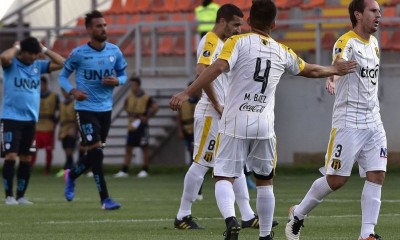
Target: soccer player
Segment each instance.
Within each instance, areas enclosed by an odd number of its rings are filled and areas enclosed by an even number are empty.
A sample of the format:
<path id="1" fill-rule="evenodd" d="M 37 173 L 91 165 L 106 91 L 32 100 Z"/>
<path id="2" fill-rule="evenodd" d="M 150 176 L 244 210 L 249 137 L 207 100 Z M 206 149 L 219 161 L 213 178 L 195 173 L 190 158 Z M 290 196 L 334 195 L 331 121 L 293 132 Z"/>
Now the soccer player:
<path id="1" fill-rule="evenodd" d="M 198 103 L 195 109 L 194 118 L 194 146 L 193 163 L 186 174 L 184 181 L 184 187 L 180 207 L 174 222 L 175 228 L 182 229 L 196 229 L 200 228 L 193 219 L 191 213 L 192 204 L 197 198 L 206 173 L 209 169 L 214 167 L 215 162 L 214 157 L 214 152 L 216 145 L 216 138 L 220 116 L 221 106 L 225 100 L 226 85 L 228 74 L 222 74 L 213 84 L 206 86 Z M 198 62 L 196 69 L 197 76 L 204 71 L 217 57 L 221 50 L 225 39 L 241 32 L 243 13 L 239 8 L 232 4 L 225 4 L 217 11 L 216 23 L 212 31 L 207 33 L 201 40 L 197 50 Z M 236 200 L 241 213 L 243 227 L 258 227 L 258 216 L 256 216 L 249 203 L 249 195 L 244 172 L 237 180 L 234 185 Z M 209 98 L 207 94 L 216 91 L 216 97 Z"/>
<path id="2" fill-rule="evenodd" d="M 137 177 L 143 178 L 148 176 L 150 158 L 149 147 L 149 127 L 148 122 L 150 118 L 154 117 L 158 110 L 158 105 L 154 100 L 141 89 L 141 80 L 137 77 L 130 78 L 131 86 L 131 92 L 125 100 L 124 107 L 129 116 L 127 141 L 126 144 L 124 162 L 120 171 L 113 176 L 118 178 L 123 177 L 128 177 L 128 172 L 132 157 L 132 152 L 134 147 L 140 147 L 143 152 L 143 169 L 138 173 Z"/>
<path id="3" fill-rule="evenodd" d="M 274 130 L 274 108 L 276 87 L 283 73 L 315 78 L 335 75 L 342 75 L 354 71 L 356 63 L 352 61 L 345 61 L 338 58 L 332 66 L 326 67 L 307 63 L 296 55 L 291 49 L 277 42 L 270 37 L 270 31 L 274 28 L 277 9 L 273 1 L 269 0 L 255 0 L 252 5 L 248 22 L 251 27 L 251 33 L 233 36 L 227 40 L 218 58 L 213 64 L 203 71 L 193 84 L 184 91 L 173 96 L 170 102 L 170 107 L 176 111 L 186 99 L 196 90 L 211 82 L 222 73 L 227 71 L 231 73 L 224 109 L 219 125 L 219 133 L 215 146 L 216 150 L 215 155 L 216 160 L 213 174 L 216 180 L 215 189 L 217 204 L 225 220 L 226 225 L 225 240 L 237 239 L 241 228 L 235 216 L 233 183 L 243 174 L 243 165 L 247 165 L 249 171 L 253 172 L 256 178 L 257 192 L 257 211 L 259 215 L 259 240 L 272 240 L 271 230 L 275 205 L 275 199 L 273 191 L 273 179 L 276 163 L 276 142 Z"/>
<path id="4" fill-rule="evenodd" d="M 326 196 L 342 187 L 348 181 L 354 162 L 358 163 L 361 177 L 366 177 L 361 196 L 362 224 L 359 240 L 377 240 L 382 239 L 375 233 L 374 228 L 377 223 L 381 202 L 381 190 L 385 177 L 387 161 L 387 142 L 379 111 L 378 90 L 378 82 L 380 59 L 379 47 L 377 40 L 372 34 L 378 30 L 379 23 L 381 16 L 379 5 L 375 0 L 353 0 L 349 5 L 348 9 L 353 29 L 343 35 L 337 40 L 333 49 L 333 59 L 342 58 L 348 60 L 354 60 L 358 63 L 357 70 L 353 73 L 340 77 L 334 83 L 332 79 L 328 79 L 327 88 L 332 93 L 336 88 L 336 96 L 333 110 L 332 129 L 325 159 L 325 167 L 321 169 L 324 175 L 315 181 L 299 205 L 292 206 L 289 211 L 289 221 L 286 227 L 286 236 L 288 240 L 300 240 L 300 233 L 305 217 L 316 207 L 321 203 Z"/>
<path id="5" fill-rule="evenodd" d="M 125 83 L 127 78 L 125 71 L 127 64 L 119 48 L 113 44 L 107 42 L 107 24 L 101 12 L 95 10 L 86 14 L 85 21 L 85 25 L 87 32 L 90 37 L 90 41 L 72 50 L 71 54 L 65 62 L 64 66 L 59 76 L 59 81 L 62 88 L 76 99 L 75 104 L 75 109 L 77 113 L 77 119 L 80 130 L 82 141 L 82 145 L 86 150 L 86 155 L 76 167 L 65 171 L 65 187 L 64 194 L 68 202 L 72 201 L 75 195 L 75 180 L 84 172 L 88 169 L 92 168 L 93 176 L 100 196 L 102 209 L 109 210 L 119 209 L 121 205 L 110 198 L 109 195 L 103 171 L 103 147 L 109 131 L 111 122 L 111 115 L 113 100 L 112 96 L 114 88 Z M 75 70 L 75 77 L 76 87 L 72 86 L 68 78 Z"/>
<path id="6" fill-rule="evenodd" d="M 53 156 L 54 142 L 54 132 L 58 121 L 59 109 L 59 97 L 56 93 L 49 90 L 48 85 L 47 78 L 43 76 L 41 78 L 41 87 L 40 102 L 39 119 L 36 125 L 35 144 L 36 150 L 32 157 L 31 164 L 34 165 L 36 160 L 36 154 L 38 149 L 45 149 L 45 168 L 43 174 L 46 176 L 50 174 L 51 165 Z"/>
<path id="7" fill-rule="evenodd" d="M 33 204 L 24 197 L 30 178 L 32 153 L 30 149 L 33 143 L 35 135 L 35 125 L 38 120 L 40 101 L 40 78 L 41 74 L 48 73 L 61 68 L 65 60 L 63 57 L 41 45 L 37 39 L 29 36 L 20 43 L 16 42 L 13 47 L 4 51 L 0 56 L 4 79 L 3 84 L 3 93 L 1 119 L 2 140 L 1 149 L 5 157 L 3 168 L 3 182 L 6 196 L 5 200 L 5 204 L 9 205 L 24 204 Z M 16 200 L 13 194 L 13 181 L 15 173 L 15 162 L 19 157 L 19 164 L 17 172 L 17 183 Z M 52 60 L 37 60 L 41 52 L 42 52 Z"/>

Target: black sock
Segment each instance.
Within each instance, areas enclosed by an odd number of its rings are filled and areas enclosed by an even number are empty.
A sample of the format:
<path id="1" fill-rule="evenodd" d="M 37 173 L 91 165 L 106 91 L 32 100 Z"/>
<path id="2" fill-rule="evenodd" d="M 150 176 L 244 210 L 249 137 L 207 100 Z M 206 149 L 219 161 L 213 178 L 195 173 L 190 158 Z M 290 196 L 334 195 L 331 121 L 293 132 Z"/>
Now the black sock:
<path id="1" fill-rule="evenodd" d="M 91 167 L 91 161 L 88 156 L 89 155 L 84 155 L 79 161 L 77 165 L 71 169 L 70 170 L 69 176 L 71 179 L 75 179 L 79 177 L 81 175 L 88 169 Z"/>
<path id="2" fill-rule="evenodd" d="M 66 158 L 66 162 L 64 166 L 64 169 L 69 169 L 73 168 L 73 157 L 72 155 L 68 156 L 67 154 Z"/>
<path id="3" fill-rule="evenodd" d="M 121 170 L 126 173 L 128 173 L 129 169 L 129 166 L 123 165 Z"/>
<path id="4" fill-rule="evenodd" d="M 25 192 L 27 188 L 29 182 L 31 170 L 31 164 L 30 162 L 20 161 L 19 166 L 17 172 L 17 193 L 16 195 L 17 199 L 24 197 Z"/>
<path id="5" fill-rule="evenodd" d="M 3 174 L 3 181 L 6 197 L 9 196 L 13 196 L 13 182 L 15 171 L 15 161 L 13 160 L 7 160 L 7 158 L 4 162 L 2 174 Z"/>
<path id="6" fill-rule="evenodd" d="M 149 167 L 147 166 L 143 166 L 142 170 L 143 170 L 147 172 L 149 172 Z"/>
<path id="7" fill-rule="evenodd" d="M 92 170 L 94 179 L 96 183 L 97 189 L 98 189 L 101 200 L 102 203 L 104 199 L 105 199 L 109 197 L 104 175 L 103 170 L 103 160 L 104 154 L 103 156 L 103 151 L 101 148 L 97 148 L 89 151 L 88 152 L 87 158 L 92 162 Z"/>

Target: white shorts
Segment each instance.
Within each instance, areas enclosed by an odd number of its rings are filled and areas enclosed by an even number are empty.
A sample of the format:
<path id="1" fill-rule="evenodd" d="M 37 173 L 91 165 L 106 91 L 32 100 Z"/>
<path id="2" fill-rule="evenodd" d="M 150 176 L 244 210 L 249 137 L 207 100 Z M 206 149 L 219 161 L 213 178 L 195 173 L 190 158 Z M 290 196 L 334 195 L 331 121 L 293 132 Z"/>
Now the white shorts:
<path id="1" fill-rule="evenodd" d="M 321 173 L 329 175 L 350 176 L 354 163 L 358 161 L 360 176 L 364 178 L 367 171 L 386 171 L 387 161 L 387 145 L 386 134 L 382 124 L 379 127 L 371 129 L 364 129 L 342 128 L 338 129 L 334 128 L 332 129 L 325 159 L 325 169 Z"/>
<path id="2" fill-rule="evenodd" d="M 277 157 L 276 150 L 276 138 L 262 140 L 250 139 L 240 139 L 231 137 L 220 133 L 217 140 L 217 145 L 215 155 L 216 160 L 214 170 L 213 172 L 214 176 L 229 177 L 240 177 L 243 171 L 243 168 L 246 163 L 247 170 L 253 172 L 258 175 L 265 176 L 269 176 L 274 169 L 275 169 Z"/>
<path id="3" fill-rule="evenodd" d="M 195 115 L 194 122 L 194 144 L 193 161 L 203 166 L 210 167 L 214 167 L 215 160 L 214 159 L 214 152 L 216 144 L 216 139 L 218 132 L 219 117 L 217 117 L 202 115 Z"/>

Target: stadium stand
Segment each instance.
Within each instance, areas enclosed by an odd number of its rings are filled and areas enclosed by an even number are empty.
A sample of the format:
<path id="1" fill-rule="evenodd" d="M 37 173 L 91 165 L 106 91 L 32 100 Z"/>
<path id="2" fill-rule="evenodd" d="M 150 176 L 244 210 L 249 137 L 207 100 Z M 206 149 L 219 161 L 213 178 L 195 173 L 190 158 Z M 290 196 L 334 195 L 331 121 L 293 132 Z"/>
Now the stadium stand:
<path id="1" fill-rule="evenodd" d="M 316 8 L 314 7 L 321 7 L 325 6 L 325 0 L 308 0 L 310 1 L 300 4 L 300 6 L 299 7 L 304 10 Z"/>

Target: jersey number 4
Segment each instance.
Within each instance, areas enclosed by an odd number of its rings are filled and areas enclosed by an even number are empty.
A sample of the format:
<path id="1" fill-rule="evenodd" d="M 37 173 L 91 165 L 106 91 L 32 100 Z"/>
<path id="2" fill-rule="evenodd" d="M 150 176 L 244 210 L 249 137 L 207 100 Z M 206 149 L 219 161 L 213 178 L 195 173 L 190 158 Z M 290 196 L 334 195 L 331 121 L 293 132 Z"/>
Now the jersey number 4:
<path id="1" fill-rule="evenodd" d="M 260 74 L 261 66 L 261 58 L 257 58 L 256 63 L 255 72 L 253 77 L 254 81 L 258 82 L 262 82 L 262 86 L 261 93 L 264 94 L 266 88 L 268 83 L 268 79 L 271 66 L 271 62 L 270 60 L 266 60 L 266 66 L 264 72 L 265 73 L 261 76 L 258 74 Z"/>

